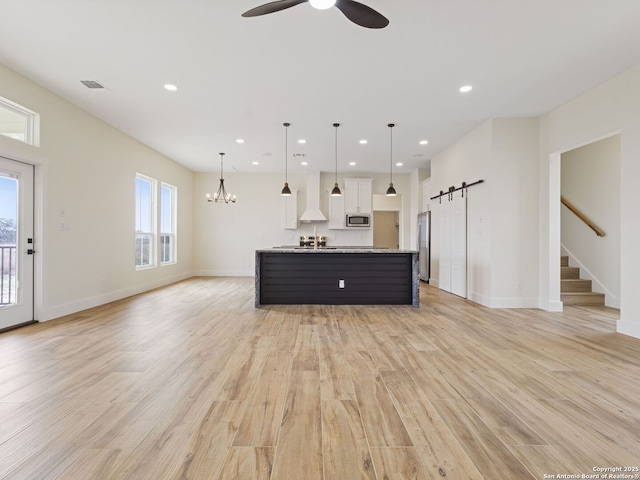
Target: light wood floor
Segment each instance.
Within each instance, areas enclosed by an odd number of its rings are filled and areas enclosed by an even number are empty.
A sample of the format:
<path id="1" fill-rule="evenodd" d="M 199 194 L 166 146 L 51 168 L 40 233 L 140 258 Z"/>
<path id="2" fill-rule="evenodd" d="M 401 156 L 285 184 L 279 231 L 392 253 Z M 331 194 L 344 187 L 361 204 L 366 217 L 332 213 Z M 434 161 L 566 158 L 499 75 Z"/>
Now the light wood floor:
<path id="1" fill-rule="evenodd" d="M 640 465 L 640 340 L 614 333 L 617 311 L 596 307 L 568 307 L 563 314 L 532 310 L 490 310 L 422 284 L 421 307 L 277 306 L 254 309 L 253 278 L 195 278 L 152 292 L 42 324 L 0 334 L 0 479 L 270 479 L 274 480 L 439 479 L 542 479 L 547 475 L 592 473 L 593 467 Z"/>

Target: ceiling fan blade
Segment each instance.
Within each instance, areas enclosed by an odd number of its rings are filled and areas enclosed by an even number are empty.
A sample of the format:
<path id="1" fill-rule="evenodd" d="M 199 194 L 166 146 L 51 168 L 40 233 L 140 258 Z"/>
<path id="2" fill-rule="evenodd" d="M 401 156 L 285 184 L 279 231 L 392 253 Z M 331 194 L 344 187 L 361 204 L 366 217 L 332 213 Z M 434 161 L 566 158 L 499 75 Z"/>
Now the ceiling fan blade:
<path id="1" fill-rule="evenodd" d="M 297 5 L 301 3 L 307 2 L 309 0 L 279 0 L 264 4 L 249 10 L 241 15 L 244 17 L 251 17 L 263 15 L 283 10 Z"/>
<path id="2" fill-rule="evenodd" d="M 361 26 L 368 28 L 377 29 L 386 27 L 389 23 L 389 20 L 381 14 L 369 7 L 354 0 L 337 0 L 335 6 L 351 21 Z"/>

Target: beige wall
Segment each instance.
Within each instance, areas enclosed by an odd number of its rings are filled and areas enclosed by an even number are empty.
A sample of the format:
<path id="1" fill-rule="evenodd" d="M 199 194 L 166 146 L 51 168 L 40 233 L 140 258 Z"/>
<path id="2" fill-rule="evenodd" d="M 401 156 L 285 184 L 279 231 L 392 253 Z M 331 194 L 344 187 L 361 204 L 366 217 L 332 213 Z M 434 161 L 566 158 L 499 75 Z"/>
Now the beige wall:
<path id="1" fill-rule="evenodd" d="M 194 225 L 194 260 L 197 275 L 210 275 L 249 276 L 255 274 L 255 250 L 281 245 L 295 245 L 299 243 L 299 235 L 312 235 L 316 227 L 318 235 L 326 236 L 328 245 L 373 246 L 373 229 L 357 229 L 335 230 L 328 228 L 328 223 L 300 224 L 297 230 L 283 230 L 283 202 L 280 192 L 283 180 L 283 174 L 225 174 L 225 186 L 239 197 L 237 203 L 228 205 L 207 203 L 205 199 L 206 193 L 216 190 L 219 178 L 218 174 L 206 173 L 196 173 L 193 203 L 196 221 Z M 399 194 L 397 198 L 402 209 L 401 222 L 401 248 L 410 248 L 412 222 L 409 200 L 413 194 L 411 176 L 406 174 L 394 175 L 394 184 Z M 306 207 L 306 175 L 289 173 L 289 186 L 298 192 L 298 218 Z M 320 180 L 320 209 L 328 218 L 329 210 L 329 193 L 334 183 L 334 174 L 322 172 Z M 364 174 L 357 177 L 373 179 L 372 188 L 374 195 L 384 193 L 388 185 L 388 176 L 380 174 Z M 338 175 L 339 184 L 343 187 L 346 176 Z"/>
<path id="2" fill-rule="evenodd" d="M 36 259 L 36 319 L 46 320 L 136 293 L 189 276 L 192 271 L 192 200 L 193 178 L 192 172 L 115 129 L 11 70 L 0 65 L 0 95 L 40 114 L 40 148 L 35 148 L 5 137 L 0 137 L 0 154 L 36 165 L 37 188 L 36 197 L 36 249 L 39 253 Z M 134 265 L 134 206 L 135 176 L 139 172 L 178 187 L 178 264 L 137 272 Z M 72 229 L 67 231 L 60 228 L 62 210 Z"/>

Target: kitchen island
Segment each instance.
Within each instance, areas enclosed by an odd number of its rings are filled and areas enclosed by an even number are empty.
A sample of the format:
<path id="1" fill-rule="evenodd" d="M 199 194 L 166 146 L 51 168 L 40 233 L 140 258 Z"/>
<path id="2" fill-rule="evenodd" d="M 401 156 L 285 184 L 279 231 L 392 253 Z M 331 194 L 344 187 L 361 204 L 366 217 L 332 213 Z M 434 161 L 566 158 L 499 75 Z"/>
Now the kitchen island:
<path id="1" fill-rule="evenodd" d="M 409 250 L 398 250 L 355 247 L 323 247 L 316 249 L 311 248 L 279 247 L 279 248 L 256 250 L 255 307 L 270 304 L 401 305 L 419 306 L 418 252 Z"/>

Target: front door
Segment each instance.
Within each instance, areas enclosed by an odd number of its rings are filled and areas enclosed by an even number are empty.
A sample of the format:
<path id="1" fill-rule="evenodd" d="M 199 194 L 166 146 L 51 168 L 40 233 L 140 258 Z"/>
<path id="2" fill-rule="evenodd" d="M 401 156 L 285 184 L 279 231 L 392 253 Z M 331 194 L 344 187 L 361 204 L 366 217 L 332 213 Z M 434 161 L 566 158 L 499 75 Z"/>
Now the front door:
<path id="1" fill-rule="evenodd" d="M 34 319 L 33 299 L 34 279 L 33 256 L 34 251 L 33 226 L 34 166 L 0 157 L 0 330 L 29 322 Z"/>

